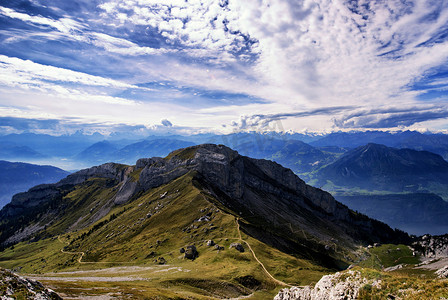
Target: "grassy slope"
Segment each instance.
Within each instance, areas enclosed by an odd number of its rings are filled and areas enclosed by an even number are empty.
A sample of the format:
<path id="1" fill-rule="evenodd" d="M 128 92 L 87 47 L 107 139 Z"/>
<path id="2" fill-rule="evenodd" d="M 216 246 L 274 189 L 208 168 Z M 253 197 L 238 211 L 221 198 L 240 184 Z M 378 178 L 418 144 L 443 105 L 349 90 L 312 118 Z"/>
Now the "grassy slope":
<path id="1" fill-rule="evenodd" d="M 32 243 L 21 243 L 0 253 L 0 266 L 12 269 L 20 266 L 25 273 L 40 273 L 87 270 L 117 266 L 136 266 L 166 268 L 154 262 L 162 256 L 170 267 L 179 267 L 182 271 L 163 271 L 157 272 L 152 269 L 143 272 L 129 271 L 129 276 L 137 276 L 146 280 L 114 282 L 68 282 L 61 279 L 54 281 L 47 280 L 55 290 L 69 295 L 82 291 L 92 293 L 91 287 L 97 287 L 96 292 L 106 291 L 108 287 L 118 286 L 122 292 L 131 294 L 137 297 L 147 297 L 158 294 L 172 297 L 183 295 L 198 297 L 234 297 L 251 293 L 256 290 L 255 298 L 271 297 L 279 287 L 267 276 L 248 250 L 242 253 L 228 247 L 231 243 L 239 241 L 235 217 L 214 205 L 209 196 L 193 186 L 191 175 L 187 174 L 165 186 L 154 189 L 140 195 L 125 205 L 113 208 L 105 217 L 86 228 Z M 257 256 L 275 278 L 297 285 L 310 284 L 329 271 L 310 262 L 285 254 L 243 234 L 243 239 L 250 243 Z M 76 189 L 66 196 L 74 206 L 79 208 L 71 215 L 47 228 L 47 232 L 54 235 L 67 229 L 75 222 L 82 224 L 103 205 L 107 204 L 115 188 L 100 180 L 92 179 L 81 188 Z M 188 245 L 196 245 L 200 256 L 194 261 L 184 259 L 179 249 Z M 205 245 L 210 238 L 225 249 L 219 251 Z M 208 214 L 210 221 L 196 221 Z M 118 275 L 105 271 L 108 277 Z M 77 262 L 83 251 L 82 263 Z M 79 276 L 72 274 L 66 274 L 62 277 Z M 106 185 L 108 188 L 100 192 Z M 62 247 L 66 253 L 61 252 Z"/>

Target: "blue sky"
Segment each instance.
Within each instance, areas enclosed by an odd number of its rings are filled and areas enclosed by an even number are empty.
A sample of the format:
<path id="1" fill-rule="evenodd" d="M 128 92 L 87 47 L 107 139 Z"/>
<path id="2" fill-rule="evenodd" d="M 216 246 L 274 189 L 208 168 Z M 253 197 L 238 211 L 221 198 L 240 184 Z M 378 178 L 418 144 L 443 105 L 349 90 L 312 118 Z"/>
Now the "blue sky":
<path id="1" fill-rule="evenodd" d="M 368 0 L 246 0 L 195 0 L 106 0 L 102 1 L 72 0 L 0 0 L 0 134 L 27 131 L 55 134 L 68 133 L 81 129 L 87 132 L 133 131 L 142 133 L 161 132 L 191 133 L 212 131 L 226 133 L 244 130 L 262 130 L 322 131 L 384 129 L 448 130 L 448 1 Z"/>

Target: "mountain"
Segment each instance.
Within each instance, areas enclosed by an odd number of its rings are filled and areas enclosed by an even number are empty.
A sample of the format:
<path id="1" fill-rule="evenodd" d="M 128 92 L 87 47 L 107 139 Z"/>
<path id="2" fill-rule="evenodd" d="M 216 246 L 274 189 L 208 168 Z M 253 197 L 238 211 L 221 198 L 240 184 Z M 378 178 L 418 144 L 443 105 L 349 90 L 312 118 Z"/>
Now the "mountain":
<path id="1" fill-rule="evenodd" d="M 162 138 L 154 139 L 150 138 L 149 140 L 145 140 L 128 144 L 122 147 L 118 148 L 120 144 L 116 142 L 111 142 L 106 140 L 93 144 L 74 157 L 74 160 L 86 163 L 95 164 L 100 164 L 113 161 L 121 163 L 132 164 L 142 157 L 165 156 L 174 150 L 194 145 L 194 143 L 170 138 L 160 139 Z"/>
<path id="2" fill-rule="evenodd" d="M 316 140 L 311 141 L 310 144 L 315 147 L 332 146 L 355 148 L 370 143 L 382 144 L 390 147 L 401 148 L 407 148 L 417 150 L 423 150 L 432 152 L 441 155 L 444 159 L 448 160 L 448 135 L 444 134 L 422 133 L 414 131 L 389 132 L 375 131 L 368 131 L 364 132 L 337 132 L 326 135 Z"/>
<path id="3" fill-rule="evenodd" d="M 68 135 L 54 136 L 45 134 L 23 133 L 21 134 L 12 134 L 0 136 L 0 143 L 9 143 L 18 146 L 26 146 L 46 156 L 63 157 L 70 157 L 75 155 L 94 143 L 105 139 L 99 132 L 91 135 L 86 135 L 79 133 Z"/>
<path id="4" fill-rule="evenodd" d="M 69 232 L 75 237 L 66 249 L 90 249 L 86 254 L 87 258 L 99 261 L 103 259 L 123 258 L 122 246 L 141 243 L 143 238 L 148 239 L 169 240 L 170 249 L 178 249 L 187 242 L 193 242 L 196 238 L 217 239 L 222 238 L 230 228 L 234 228 L 234 219 L 245 234 L 283 252 L 311 260 L 326 268 L 341 268 L 348 265 L 350 258 L 355 256 L 358 245 L 379 242 L 406 241 L 409 237 L 402 232 L 392 230 L 385 224 L 355 213 L 337 201 L 328 193 L 307 185 L 290 170 L 270 161 L 253 159 L 241 155 L 227 147 L 207 144 L 174 151 L 165 158 L 140 159 L 135 166 L 110 163 L 77 172 L 54 184 L 37 186 L 24 193 L 14 195 L 12 202 L 0 210 L 0 243 L 5 246 L 24 240 L 35 240 L 54 237 Z M 121 229 L 124 224 L 133 226 Z"/>
<path id="5" fill-rule="evenodd" d="M 2 207 L 11 201 L 12 196 L 17 193 L 26 191 L 30 188 L 36 185 L 46 183 L 53 183 L 58 181 L 70 174 L 70 173 L 58 168 L 50 166 L 43 166 L 24 163 L 0 161 L 0 207 Z"/>
<path id="6" fill-rule="evenodd" d="M 396 194 L 374 195 L 353 195 L 347 196 L 337 195 L 336 199 L 354 210 L 386 223 L 393 228 L 398 228 L 412 234 L 419 235 L 429 234 L 438 235 L 448 233 L 448 203 L 438 196 L 434 194 L 424 193 L 412 193 L 410 194 Z"/>
<path id="7" fill-rule="evenodd" d="M 396 192 L 411 191 L 420 191 L 425 190 L 433 184 L 444 185 L 448 184 L 448 162 L 438 155 L 427 151 L 419 151 L 408 149 L 398 149 L 372 143 L 357 148 L 346 153 L 333 163 L 323 168 L 318 172 L 319 184 L 322 185 L 329 181 L 338 186 L 353 188 L 353 187 L 375 191 L 383 190 Z"/>
<path id="8" fill-rule="evenodd" d="M 19 146 L 9 143 L 4 143 L 0 145 L 0 159 L 41 159 L 46 157 L 46 156 L 32 149 L 27 146 Z"/>
<path id="9" fill-rule="evenodd" d="M 94 144 L 90 146 L 75 156 L 74 158 L 76 161 L 80 161 L 87 162 L 95 164 L 99 164 L 107 162 L 112 158 L 114 153 L 118 151 L 118 148 L 112 143 L 108 141 L 102 141 Z"/>
<path id="10" fill-rule="evenodd" d="M 319 139 L 315 141 L 310 142 L 310 145 L 317 147 L 332 146 L 354 148 L 365 145 L 369 143 L 374 143 L 388 145 L 394 144 L 397 140 L 397 134 L 392 133 L 388 132 L 376 131 L 368 131 L 364 132 L 336 132 L 326 135 Z"/>
<path id="11" fill-rule="evenodd" d="M 270 138 L 262 140 L 252 139 L 247 139 L 238 144 L 235 145 L 234 149 L 240 153 L 255 158 L 271 160 L 291 169 L 292 170 L 297 173 L 304 173 L 313 171 L 335 160 L 336 155 L 330 152 L 322 151 L 303 142 L 298 140 L 282 140 Z"/>
<path id="12" fill-rule="evenodd" d="M 136 162 L 138 158 L 145 157 L 151 157 L 155 156 L 159 157 L 168 155 L 171 152 L 177 149 L 192 146 L 196 143 L 180 140 L 174 139 L 155 139 L 153 140 L 146 140 L 134 143 L 126 146 L 112 154 L 112 161 L 131 164 Z"/>

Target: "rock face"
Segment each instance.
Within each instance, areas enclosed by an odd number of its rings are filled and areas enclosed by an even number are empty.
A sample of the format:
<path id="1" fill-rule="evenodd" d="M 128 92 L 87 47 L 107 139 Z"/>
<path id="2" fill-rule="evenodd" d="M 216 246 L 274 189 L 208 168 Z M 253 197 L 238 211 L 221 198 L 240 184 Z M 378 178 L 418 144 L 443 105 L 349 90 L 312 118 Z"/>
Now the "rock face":
<path id="1" fill-rule="evenodd" d="M 413 244 L 414 249 L 422 255 L 427 258 L 439 258 L 448 257 L 448 234 L 443 235 L 439 236 L 433 236 L 428 234 L 423 236 L 417 241 Z"/>
<path id="2" fill-rule="evenodd" d="M 29 279 L 24 278 L 4 269 L 0 269 L 0 299 L 23 299 L 56 300 L 63 299 L 50 289 L 44 287 L 40 282 Z"/>
<path id="3" fill-rule="evenodd" d="M 435 273 L 438 277 L 443 279 L 448 278 L 448 265 L 436 271 Z"/>
<path id="4" fill-rule="evenodd" d="M 274 298 L 274 300 L 320 300 L 324 299 L 329 300 L 342 300 L 357 299 L 360 289 L 367 284 L 374 286 L 378 286 L 381 282 L 374 280 L 368 280 L 362 276 L 359 271 L 349 271 L 345 273 L 337 273 L 333 275 L 327 275 L 322 277 L 316 284 L 314 288 L 307 286 L 303 288 L 295 287 L 280 290 L 280 291 Z"/>

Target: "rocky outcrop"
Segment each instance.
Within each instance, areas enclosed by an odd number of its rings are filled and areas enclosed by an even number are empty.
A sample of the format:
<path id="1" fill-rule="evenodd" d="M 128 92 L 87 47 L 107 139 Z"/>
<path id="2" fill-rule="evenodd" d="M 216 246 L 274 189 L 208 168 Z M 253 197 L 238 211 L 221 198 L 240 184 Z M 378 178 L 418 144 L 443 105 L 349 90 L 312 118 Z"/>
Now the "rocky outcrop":
<path id="1" fill-rule="evenodd" d="M 62 299 L 60 296 L 50 289 L 44 287 L 40 282 L 22 277 L 15 274 L 7 270 L 0 268 L 0 299 L 28 299 L 51 300 L 57 300 Z"/>
<path id="2" fill-rule="evenodd" d="M 438 277 L 439 278 L 443 279 L 448 278 L 448 265 L 436 271 L 435 273 Z"/>
<path id="3" fill-rule="evenodd" d="M 303 288 L 297 287 L 288 288 L 280 290 L 278 294 L 274 298 L 274 300 L 320 300 L 324 299 L 329 300 L 344 300 L 357 299 L 360 289 L 367 284 L 378 287 L 380 285 L 380 281 L 374 280 L 369 280 L 363 277 L 360 272 L 351 270 L 347 272 L 323 276 L 316 284 L 314 288 L 307 286 Z"/>
<path id="4" fill-rule="evenodd" d="M 126 179 L 129 173 L 133 171 L 133 167 L 129 167 L 127 166 L 114 163 L 107 163 L 101 165 L 78 171 L 78 172 L 71 174 L 57 183 L 56 186 L 60 187 L 64 185 L 74 185 L 82 183 L 91 178 L 96 178 L 94 177 L 102 178 L 106 178 L 113 179 L 120 182 Z"/>
<path id="5" fill-rule="evenodd" d="M 416 251 L 426 258 L 439 258 L 448 257 L 448 234 L 443 235 L 439 236 L 433 236 L 428 234 L 419 238 L 413 245 Z"/>

